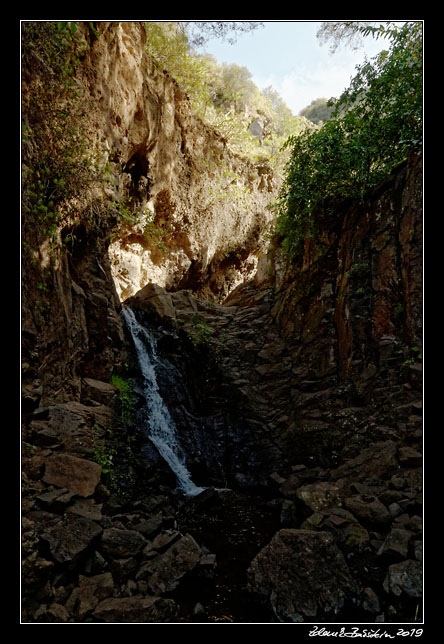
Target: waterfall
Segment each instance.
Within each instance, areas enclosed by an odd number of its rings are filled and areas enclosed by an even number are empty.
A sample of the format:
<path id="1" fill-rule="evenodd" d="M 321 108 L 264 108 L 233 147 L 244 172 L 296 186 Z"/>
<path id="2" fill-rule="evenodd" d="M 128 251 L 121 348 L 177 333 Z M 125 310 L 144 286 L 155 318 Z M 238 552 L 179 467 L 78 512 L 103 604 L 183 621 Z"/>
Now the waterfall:
<path id="1" fill-rule="evenodd" d="M 157 341 L 151 332 L 140 325 L 133 311 L 128 307 L 122 307 L 122 316 L 133 340 L 139 364 L 144 381 L 144 395 L 146 403 L 146 414 L 145 429 L 148 437 L 155 446 L 162 457 L 167 463 L 176 476 L 179 486 L 187 496 L 195 496 L 205 489 L 194 485 L 186 466 L 185 456 L 178 439 L 175 424 L 160 393 L 156 373 L 160 363 L 156 349 Z"/>

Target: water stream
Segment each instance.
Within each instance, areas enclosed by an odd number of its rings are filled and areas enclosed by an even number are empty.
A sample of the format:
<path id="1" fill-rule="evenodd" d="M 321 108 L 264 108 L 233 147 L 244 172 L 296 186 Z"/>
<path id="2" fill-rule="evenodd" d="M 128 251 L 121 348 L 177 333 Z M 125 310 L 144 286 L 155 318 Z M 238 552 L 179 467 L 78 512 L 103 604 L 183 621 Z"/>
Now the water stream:
<path id="1" fill-rule="evenodd" d="M 145 412 L 145 430 L 148 437 L 176 476 L 179 488 L 188 496 L 194 496 L 202 492 L 204 488 L 196 486 L 192 480 L 186 465 L 185 455 L 179 441 L 175 424 L 160 393 L 158 384 L 156 370 L 161 366 L 157 352 L 157 341 L 153 333 L 139 323 L 133 311 L 128 307 L 122 307 L 122 316 L 125 322 L 126 326 L 132 337 L 144 383 L 144 395 L 146 403 Z"/>

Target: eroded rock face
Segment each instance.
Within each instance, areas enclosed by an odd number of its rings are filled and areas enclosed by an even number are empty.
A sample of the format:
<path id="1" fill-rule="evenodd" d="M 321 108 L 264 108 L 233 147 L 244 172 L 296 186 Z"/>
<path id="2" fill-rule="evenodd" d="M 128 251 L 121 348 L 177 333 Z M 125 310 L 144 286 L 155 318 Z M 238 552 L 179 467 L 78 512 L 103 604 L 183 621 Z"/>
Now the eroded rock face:
<path id="1" fill-rule="evenodd" d="M 169 289 L 188 288 L 212 298 L 221 299 L 241 281 L 255 274 L 258 250 L 263 246 L 262 231 L 272 216 L 265 208 L 276 191 L 277 184 L 270 167 L 264 162 L 255 165 L 230 152 L 225 139 L 202 122 L 192 111 L 189 100 L 167 73 L 160 73 L 145 51 L 145 32 L 142 22 L 100 23 L 100 37 L 91 48 L 89 65 L 85 71 L 84 83 L 98 108 L 91 116 L 100 137 L 104 137 L 114 172 L 114 195 L 122 208 L 136 216 L 137 221 L 121 227 L 109 250 L 113 275 L 118 293 L 123 301 L 151 281 Z"/>

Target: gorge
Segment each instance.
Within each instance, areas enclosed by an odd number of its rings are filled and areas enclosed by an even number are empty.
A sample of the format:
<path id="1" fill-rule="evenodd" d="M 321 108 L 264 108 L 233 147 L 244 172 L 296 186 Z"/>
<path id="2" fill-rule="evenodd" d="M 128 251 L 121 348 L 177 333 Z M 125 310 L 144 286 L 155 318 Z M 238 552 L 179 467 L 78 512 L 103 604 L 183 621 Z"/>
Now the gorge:
<path id="1" fill-rule="evenodd" d="M 269 240 L 266 233 L 274 215 L 268 207 L 279 192 L 279 181 L 266 159 L 254 162 L 233 152 L 225 138 L 195 115 L 186 94 L 146 53 L 144 24 L 137 22 L 79 23 L 73 34 L 79 58 L 74 83 L 60 90 L 63 69 L 57 77 L 37 47 L 50 36 L 29 24 L 23 32 L 22 113 L 26 133 L 22 154 L 22 342 L 21 623 L 413 623 L 422 621 L 422 156 L 414 152 L 361 201 L 346 198 L 317 213 L 319 237 L 304 240 L 303 254 L 289 262 L 276 234 Z M 82 128 L 82 141 L 69 139 L 67 103 Z M 58 106 L 48 131 L 42 91 Z M 95 164 L 71 161 L 81 142 Z M 63 191 L 68 179 L 78 190 Z"/>

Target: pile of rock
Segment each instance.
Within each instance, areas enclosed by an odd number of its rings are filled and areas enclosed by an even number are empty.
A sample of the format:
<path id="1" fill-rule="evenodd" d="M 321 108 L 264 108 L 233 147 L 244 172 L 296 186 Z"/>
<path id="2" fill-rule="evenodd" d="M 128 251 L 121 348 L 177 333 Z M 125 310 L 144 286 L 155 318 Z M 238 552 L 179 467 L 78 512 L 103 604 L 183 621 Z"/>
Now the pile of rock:
<path id="1" fill-rule="evenodd" d="M 71 401 L 36 410 L 27 428 L 23 461 L 22 515 L 22 581 L 24 622 L 167 622 L 179 619 L 180 607 L 168 595 L 190 574 L 209 578 L 213 574 L 216 564 L 215 557 L 199 546 L 190 534 L 183 534 L 178 530 L 170 490 L 155 492 L 141 500 L 118 504 L 104 484 L 101 465 L 94 461 L 94 444 L 106 434 L 113 415 L 111 406 L 103 405 L 104 401 L 112 403 L 114 388 L 110 385 L 90 380 L 84 384 L 88 395 L 88 404 Z"/>
<path id="2" fill-rule="evenodd" d="M 35 587 L 40 586 L 39 591 L 27 608 L 29 621 L 48 622 L 168 622 L 179 618 L 179 607 L 173 600 L 164 596 L 176 588 L 184 577 L 189 573 L 207 575 L 216 564 L 215 559 L 199 546 L 190 534 L 182 534 L 174 528 L 175 520 L 169 513 L 168 497 L 151 498 L 149 504 L 140 504 L 129 513 L 120 513 L 110 516 L 102 513 L 103 506 L 93 495 L 85 498 L 64 489 L 53 486 L 51 490 L 38 496 L 36 507 L 24 518 L 23 529 L 29 545 L 36 547 L 23 562 L 24 582 L 31 582 L 26 573 L 35 576 Z M 62 506 L 56 499 L 70 496 L 70 502 L 61 513 Z M 89 462 L 77 459 L 79 467 L 89 467 Z M 36 609 L 35 600 L 40 600 L 41 604 Z"/>
<path id="3" fill-rule="evenodd" d="M 391 440 L 373 444 L 339 467 L 329 471 L 297 465 L 286 479 L 275 473 L 271 478 L 274 485 L 279 484 L 283 496 L 281 518 L 283 527 L 253 561 L 249 570 L 249 589 L 273 609 L 278 621 L 295 622 L 318 620 L 341 621 L 348 615 L 366 621 L 391 621 L 395 619 L 413 621 L 422 602 L 422 485 L 421 454 L 411 446 L 398 446 Z"/>

